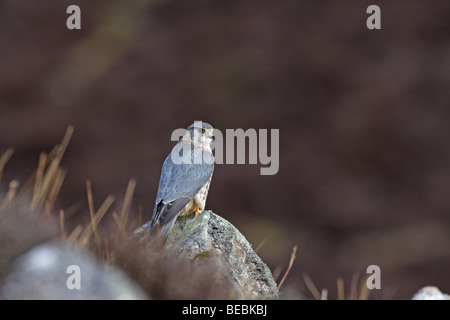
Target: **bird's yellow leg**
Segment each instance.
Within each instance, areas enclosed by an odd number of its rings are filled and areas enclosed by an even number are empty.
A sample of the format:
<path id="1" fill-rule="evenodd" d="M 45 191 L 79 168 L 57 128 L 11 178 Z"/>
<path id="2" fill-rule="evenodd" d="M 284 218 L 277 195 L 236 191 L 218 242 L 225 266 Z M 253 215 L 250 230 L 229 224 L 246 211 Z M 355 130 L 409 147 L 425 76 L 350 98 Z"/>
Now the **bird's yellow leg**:
<path id="1" fill-rule="evenodd" d="M 194 211 L 194 212 L 196 216 L 202 212 L 203 211 L 199 208 L 196 208 Z"/>

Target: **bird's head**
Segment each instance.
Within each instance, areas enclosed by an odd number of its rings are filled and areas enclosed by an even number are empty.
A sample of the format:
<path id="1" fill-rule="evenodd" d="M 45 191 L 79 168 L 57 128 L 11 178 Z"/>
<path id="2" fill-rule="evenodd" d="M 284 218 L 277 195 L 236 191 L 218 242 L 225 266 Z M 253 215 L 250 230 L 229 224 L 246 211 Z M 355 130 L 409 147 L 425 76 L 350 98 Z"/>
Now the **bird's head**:
<path id="1" fill-rule="evenodd" d="M 191 142 L 195 147 L 200 147 L 204 149 L 211 149 L 211 144 L 214 140 L 213 131 L 213 127 L 209 124 L 205 122 L 200 121 L 196 121 L 188 127 L 186 134 Z"/>

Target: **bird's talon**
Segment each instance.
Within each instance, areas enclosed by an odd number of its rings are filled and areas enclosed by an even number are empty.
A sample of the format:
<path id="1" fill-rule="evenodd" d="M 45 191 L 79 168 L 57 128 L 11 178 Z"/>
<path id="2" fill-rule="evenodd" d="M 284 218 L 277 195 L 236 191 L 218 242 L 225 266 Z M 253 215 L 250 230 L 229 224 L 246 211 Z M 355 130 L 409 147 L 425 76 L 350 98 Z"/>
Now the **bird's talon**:
<path id="1" fill-rule="evenodd" d="M 196 216 L 202 212 L 202 210 L 198 208 L 197 209 L 196 208 L 194 212 Z"/>

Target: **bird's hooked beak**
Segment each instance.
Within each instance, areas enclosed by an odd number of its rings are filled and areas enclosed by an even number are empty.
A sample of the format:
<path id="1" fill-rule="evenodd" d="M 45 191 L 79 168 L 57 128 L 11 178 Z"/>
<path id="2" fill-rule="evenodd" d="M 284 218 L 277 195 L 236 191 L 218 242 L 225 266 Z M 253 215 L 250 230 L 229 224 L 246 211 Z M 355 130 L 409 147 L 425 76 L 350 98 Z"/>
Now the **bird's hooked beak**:
<path id="1" fill-rule="evenodd" d="M 213 129 L 211 129 L 207 131 L 206 134 L 208 138 L 209 138 L 211 143 L 215 141 L 215 136 L 213 134 Z"/>

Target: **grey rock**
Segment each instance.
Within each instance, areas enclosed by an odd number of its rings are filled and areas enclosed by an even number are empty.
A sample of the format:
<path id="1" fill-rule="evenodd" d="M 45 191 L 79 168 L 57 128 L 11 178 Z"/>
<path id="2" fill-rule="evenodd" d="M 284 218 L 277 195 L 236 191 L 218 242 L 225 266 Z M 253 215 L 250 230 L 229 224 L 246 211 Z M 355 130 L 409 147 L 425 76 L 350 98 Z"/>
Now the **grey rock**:
<path id="1" fill-rule="evenodd" d="M 234 297 L 244 299 L 278 299 L 278 293 L 277 287 L 270 270 L 267 266 L 254 251 L 251 245 L 241 233 L 229 222 L 211 211 L 206 211 L 196 216 L 183 216 L 178 218 L 164 248 L 166 252 L 174 252 L 187 255 L 190 259 L 197 260 L 206 259 L 210 257 L 220 260 L 222 274 L 234 288 Z"/>
<path id="2" fill-rule="evenodd" d="M 146 299 L 147 297 L 143 291 L 122 272 L 114 268 L 104 266 L 91 254 L 64 243 L 47 243 L 33 248 L 18 258 L 11 265 L 10 271 L 5 276 L 0 284 L 0 296 L 4 299 L 33 299 L 40 300 L 47 299 L 51 300 L 56 299 Z M 79 274 L 79 281 L 75 279 Z M 75 287 L 79 283 L 79 288 Z"/>
<path id="3" fill-rule="evenodd" d="M 450 300 L 450 295 L 442 293 L 437 287 L 433 286 L 427 286 L 418 290 L 418 291 L 412 298 L 412 300 Z"/>

